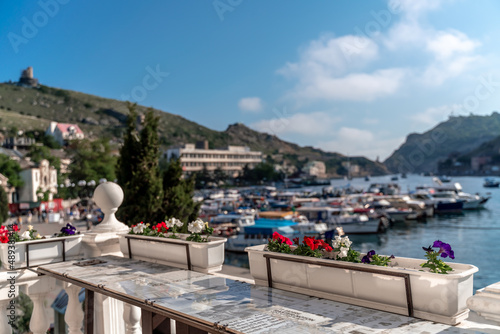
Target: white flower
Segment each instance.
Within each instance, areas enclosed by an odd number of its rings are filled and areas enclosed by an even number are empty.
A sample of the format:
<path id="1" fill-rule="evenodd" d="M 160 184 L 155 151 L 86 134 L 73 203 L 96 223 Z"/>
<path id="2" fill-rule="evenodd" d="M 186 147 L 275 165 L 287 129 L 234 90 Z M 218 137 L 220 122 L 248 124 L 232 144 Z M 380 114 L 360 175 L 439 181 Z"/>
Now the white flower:
<path id="1" fill-rule="evenodd" d="M 37 239 L 41 239 L 43 237 L 38 233 L 35 238 Z"/>
<path id="2" fill-rule="evenodd" d="M 343 230 L 343 227 L 337 227 L 336 229 L 338 236 L 341 236 L 345 234 Z"/>
<path id="3" fill-rule="evenodd" d="M 347 257 L 347 253 L 349 249 L 350 248 L 345 247 L 341 247 L 340 249 L 340 253 L 337 255 L 341 258 L 343 258 Z"/>
<path id="4" fill-rule="evenodd" d="M 183 223 L 178 219 L 174 218 L 170 218 L 166 223 L 166 224 L 168 228 L 173 228 L 175 226 L 182 227 L 183 225 Z"/>
<path id="5" fill-rule="evenodd" d="M 134 228 L 133 226 L 133 232 L 136 234 L 142 234 L 144 230 L 146 227 L 146 225 L 142 223 L 137 224 Z"/>
<path id="6" fill-rule="evenodd" d="M 345 246 L 346 247 L 350 247 L 352 243 L 352 241 L 350 241 L 348 236 L 347 236 L 343 238 L 342 242 Z"/>
<path id="7" fill-rule="evenodd" d="M 34 228 L 33 227 L 32 225 L 28 225 L 28 231 L 30 231 Z"/>
<path id="8" fill-rule="evenodd" d="M 335 248 L 341 247 L 340 246 L 342 241 L 340 236 L 336 235 L 338 236 L 335 236 L 335 240 L 333 241 L 332 242 L 332 247 Z"/>
<path id="9" fill-rule="evenodd" d="M 200 233 L 203 231 L 205 224 L 201 219 L 197 219 L 189 224 L 188 227 L 188 231 L 192 233 Z"/>
<path id="10" fill-rule="evenodd" d="M 30 240 L 31 238 L 29 232 L 30 231 L 25 231 L 21 236 L 22 239 L 26 239 Z"/>

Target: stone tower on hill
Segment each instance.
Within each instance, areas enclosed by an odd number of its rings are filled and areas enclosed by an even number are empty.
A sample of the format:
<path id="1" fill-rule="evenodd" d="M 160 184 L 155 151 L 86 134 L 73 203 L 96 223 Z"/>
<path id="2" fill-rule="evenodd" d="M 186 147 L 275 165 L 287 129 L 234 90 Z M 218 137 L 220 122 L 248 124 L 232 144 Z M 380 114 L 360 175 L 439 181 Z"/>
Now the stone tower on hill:
<path id="1" fill-rule="evenodd" d="M 18 83 L 19 86 L 32 87 L 38 87 L 39 84 L 37 79 L 33 77 L 33 69 L 31 66 L 26 69 L 22 71 L 21 76 Z"/>

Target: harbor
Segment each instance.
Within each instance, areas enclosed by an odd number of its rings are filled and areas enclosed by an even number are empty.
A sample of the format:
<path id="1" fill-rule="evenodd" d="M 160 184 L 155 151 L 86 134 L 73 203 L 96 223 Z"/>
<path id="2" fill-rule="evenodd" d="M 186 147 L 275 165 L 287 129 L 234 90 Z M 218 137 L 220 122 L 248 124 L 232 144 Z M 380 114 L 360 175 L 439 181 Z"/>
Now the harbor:
<path id="1" fill-rule="evenodd" d="M 483 188 L 483 178 L 477 177 L 454 177 L 450 183 L 460 183 L 466 192 L 491 197 L 482 209 L 472 210 L 464 210 L 459 213 L 437 214 L 424 220 L 406 220 L 401 223 L 394 224 L 384 232 L 369 234 L 349 234 L 350 238 L 361 253 L 365 253 L 373 249 L 382 254 L 424 259 L 425 252 L 421 249 L 438 239 L 451 244 L 455 252 L 455 260 L 449 262 L 473 264 L 479 268 L 479 272 L 474 276 L 474 290 L 497 282 L 500 274 L 500 259 L 488 254 L 495 254 L 500 248 L 498 237 L 500 233 L 500 223 L 496 218 L 500 213 L 500 193 L 498 188 Z M 366 189 L 373 183 L 378 182 L 382 183 L 395 182 L 390 180 L 390 176 L 372 177 L 369 182 L 362 178 L 355 178 L 351 180 L 331 180 L 331 187 L 338 188 Z M 398 183 L 403 193 L 414 190 L 418 186 L 433 186 L 432 176 L 408 175 L 408 178 L 399 178 Z M 225 264 L 248 268 L 248 258 L 245 252 L 226 252 Z M 308 191 L 313 192 L 322 190 L 321 186 L 289 190 L 295 192 Z"/>

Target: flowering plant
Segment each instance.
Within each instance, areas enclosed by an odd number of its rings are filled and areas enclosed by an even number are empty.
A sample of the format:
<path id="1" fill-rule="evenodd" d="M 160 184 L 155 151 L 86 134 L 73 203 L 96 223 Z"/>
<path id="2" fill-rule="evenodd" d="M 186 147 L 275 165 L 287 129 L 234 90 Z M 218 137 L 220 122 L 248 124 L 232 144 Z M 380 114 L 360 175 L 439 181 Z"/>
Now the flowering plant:
<path id="1" fill-rule="evenodd" d="M 9 243 L 10 240 L 16 242 L 32 240 L 45 238 L 40 235 L 33 227 L 32 225 L 28 225 L 28 230 L 19 235 L 20 230 L 17 224 L 13 224 L 6 226 L 0 226 L 0 243 Z"/>
<path id="2" fill-rule="evenodd" d="M 391 260 L 395 258 L 394 255 L 388 256 L 384 256 L 376 254 L 375 250 L 371 250 L 364 256 L 360 259 L 360 253 L 351 248 L 352 243 L 347 236 L 344 236 L 343 230 L 339 229 L 338 234 L 333 241 L 331 246 L 325 241 L 305 236 L 302 244 L 299 243 L 299 238 L 294 238 L 293 242 L 288 238 L 281 235 L 277 232 L 274 232 L 272 238 L 268 240 L 267 250 L 274 252 L 321 258 L 321 257 L 330 258 L 336 260 L 357 263 L 361 263 L 380 266 L 388 266 Z M 449 244 L 436 240 L 432 246 L 427 247 L 422 247 L 426 252 L 427 262 L 421 264 L 420 266 L 424 268 L 429 268 L 432 273 L 446 274 L 453 270 L 450 266 L 440 259 L 438 257 L 455 259 L 454 252 Z M 440 248 L 434 251 L 433 248 Z"/>
<path id="3" fill-rule="evenodd" d="M 59 237 L 70 236 L 81 233 L 70 223 L 68 223 L 63 227 L 62 227 L 59 234 L 55 234 L 55 236 Z"/>
<path id="4" fill-rule="evenodd" d="M 153 225 L 142 222 L 131 227 L 129 234 L 130 234 L 161 237 L 179 239 L 179 237 L 174 233 L 179 232 L 176 230 L 184 225 L 179 219 L 171 218 L 167 222 L 163 222 Z M 188 231 L 192 234 L 186 238 L 187 241 L 204 242 L 208 242 L 208 238 L 213 232 L 213 228 L 208 227 L 208 223 L 203 222 L 200 218 L 188 224 Z M 206 236 L 202 237 L 202 232 L 206 232 Z"/>
<path id="5" fill-rule="evenodd" d="M 439 240 L 436 240 L 432 246 L 427 247 L 422 247 L 426 252 L 427 262 L 421 264 L 421 267 L 425 268 L 429 268 L 431 272 L 435 273 L 446 274 L 453 269 L 443 261 L 441 259 L 437 259 L 439 255 L 443 258 L 449 257 L 454 260 L 454 251 L 452 250 L 450 245 Z M 440 248 L 436 252 L 433 248 Z"/>
<path id="6" fill-rule="evenodd" d="M 194 221 L 188 224 L 188 230 L 191 234 L 190 236 L 186 238 L 187 241 L 204 242 L 208 242 L 208 238 L 213 232 L 213 228 L 209 228 L 208 223 L 202 222 L 204 221 L 198 218 Z M 206 234 L 206 236 L 204 237 L 200 236 L 203 230 Z"/>
<path id="7" fill-rule="evenodd" d="M 293 239 L 293 244 L 291 240 L 281 235 L 277 232 L 274 232 L 272 237 L 269 241 L 267 246 L 270 251 L 297 255 L 314 257 L 318 257 L 318 258 L 323 256 L 322 250 L 328 252 L 332 252 L 332 247 L 327 243 L 322 240 L 311 237 L 305 236 L 301 245 L 298 237 Z"/>

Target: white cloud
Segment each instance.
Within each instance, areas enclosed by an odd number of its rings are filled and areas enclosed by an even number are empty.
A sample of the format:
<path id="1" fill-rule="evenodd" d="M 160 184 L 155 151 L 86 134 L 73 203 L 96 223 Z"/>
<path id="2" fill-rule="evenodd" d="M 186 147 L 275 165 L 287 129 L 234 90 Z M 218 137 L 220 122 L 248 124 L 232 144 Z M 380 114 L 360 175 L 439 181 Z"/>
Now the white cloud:
<path id="1" fill-rule="evenodd" d="M 288 78 L 298 80 L 295 88 L 287 94 L 288 98 L 304 101 L 319 100 L 334 100 L 371 101 L 379 97 L 392 94 L 397 90 L 406 71 L 397 68 L 381 69 L 368 73 L 359 71 L 368 64 L 378 58 L 378 46 L 374 41 L 366 37 L 349 35 L 337 38 L 322 37 L 313 41 L 304 49 L 300 53 L 300 60 L 296 63 L 288 63 L 277 72 Z"/>
<path id="2" fill-rule="evenodd" d="M 427 49 L 431 52 L 436 55 L 437 59 L 441 60 L 445 60 L 449 59 L 458 53 L 460 54 L 469 53 L 473 51 L 481 44 L 477 41 L 472 40 L 463 33 L 459 31 L 455 30 L 451 30 L 446 32 L 440 30 L 435 37 L 428 40 L 427 45 Z"/>
<path id="3" fill-rule="evenodd" d="M 258 97 L 246 97 L 248 98 L 243 98 L 239 100 L 238 105 L 239 109 L 243 111 L 254 112 L 258 112 L 262 111 L 263 107 L 263 105 L 262 100 Z"/>
<path id="4" fill-rule="evenodd" d="M 326 135 L 332 132 L 332 126 L 340 120 L 338 117 L 332 117 L 329 113 L 323 112 L 314 112 L 307 114 L 303 113 L 299 113 L 291 115 L 287 115 L 286 109 L 284 112 L 275 111 L 277 117 L 270 119 L 258 121 L 250 125 L 250 126 L 258 131 L 276 135 L 296 134 L 309 136 Z"/>
<path id="5" fill-rule="evenodd" d="M 410 116 L 410 119 L 416 122 L 431 126 L 436 125 L 436 124 L 445 120 L 455 111 L 461 109 L 461 105 L 445 105 L 443 106 L 435 107 L 431 107 L 420 113 L 415 114 Z"/>
<path id="6" fill-rule="evenodd" d="M 350 156 L 364 156 L 370 159 L 374 160 L 378 158 L 382 161 L 388 156 L 404 141 L 404 137 L 392 138 L 388 138 L 372 131 L 347 127 L 341 127 L 332 140 L 326 141 L 320 141 L 317 146 L 327 151 L 338 152 Z"/>

